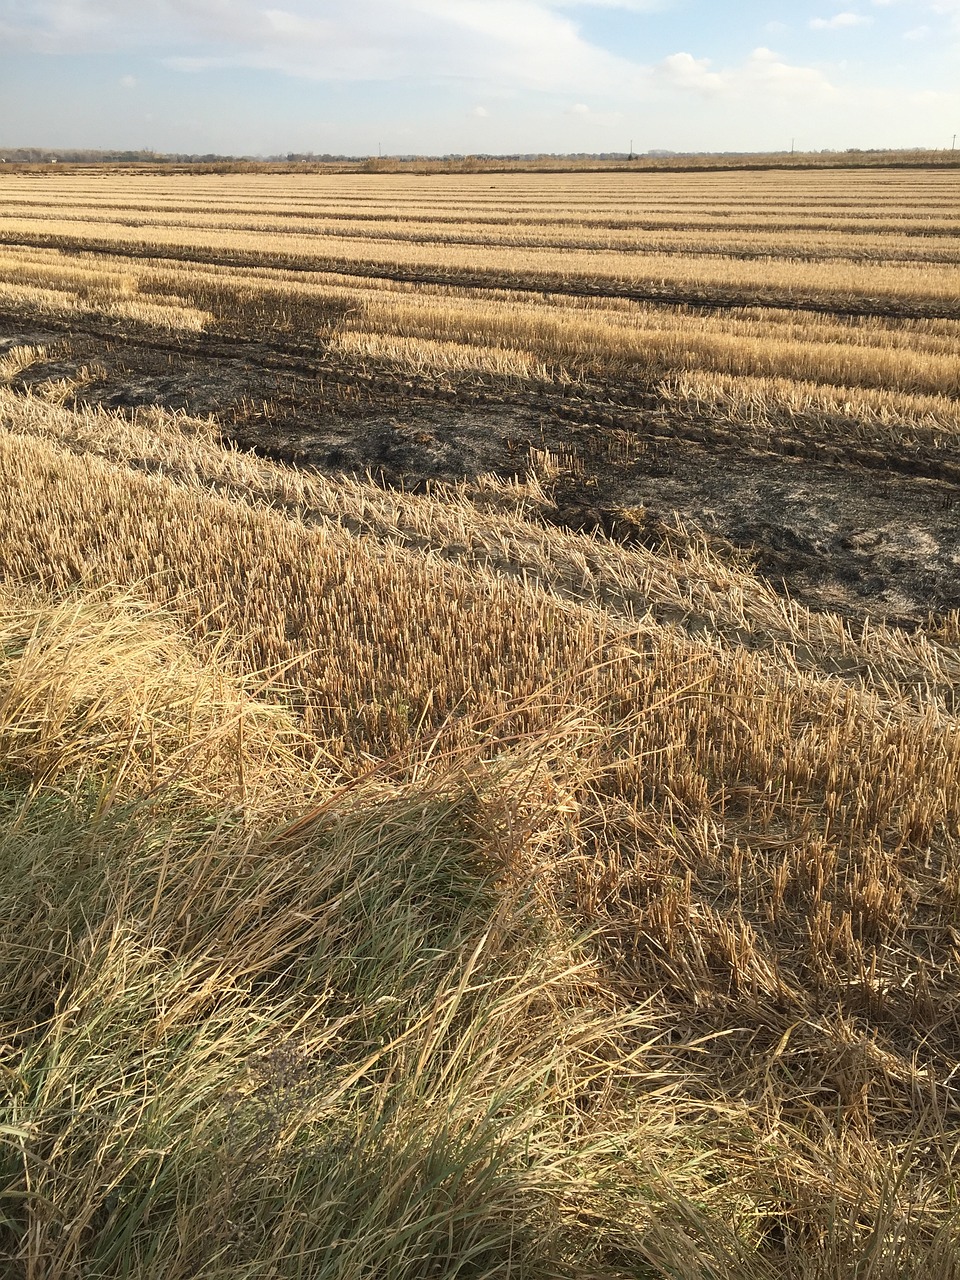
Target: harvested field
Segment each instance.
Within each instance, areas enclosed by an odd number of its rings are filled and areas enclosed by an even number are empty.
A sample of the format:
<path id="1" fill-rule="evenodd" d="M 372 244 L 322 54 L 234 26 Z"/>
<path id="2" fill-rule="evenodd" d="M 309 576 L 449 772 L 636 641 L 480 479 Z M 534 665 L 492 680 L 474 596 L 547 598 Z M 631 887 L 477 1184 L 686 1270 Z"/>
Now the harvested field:
<path id="1" fill-rule="evenodd" d="M 0 1257 L 14 1280 L 314 1280 L 593 1277 L 597 1280 L 957 1280 L 960 1008 L 960 258 L 958 170 L 847 173 L 95 176 L 0 174 L 0 903 L 11 926 L 0 940 Z"/>
<path id="2" fill-rule="evenodd" d="M 852 615 L 882 615 L 910 625 L 960 604 L 953 531 L 960 466 L 960 303 L 958 169 L 697 174 L 222 175 L 198 177 L 8 174 L 0 184 L 0 342 L 46 352 L 11 375 L 15 386 L 45 387 L 65 403 L 210 412 L 235 442 L 281 461 L 376 476 L 410 487 L 495 473 L 522 478 L 547 471 L 560 525 L 654 543 L 677 518 L 750 555 L 770 581 L 801 599 Z"/>

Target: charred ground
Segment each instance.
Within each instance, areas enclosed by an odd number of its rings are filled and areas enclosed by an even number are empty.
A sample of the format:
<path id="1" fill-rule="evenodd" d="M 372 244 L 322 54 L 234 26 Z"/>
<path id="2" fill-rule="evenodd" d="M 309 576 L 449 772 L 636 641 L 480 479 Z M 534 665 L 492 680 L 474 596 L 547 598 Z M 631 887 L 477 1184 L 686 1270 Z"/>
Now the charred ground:
<path id="1" fill-rule="evenodd" d="M 960 545 L 956 534 L 960 494 L 960 447 L 952 451 L 939 440 L 898 455 L 843 439 L 842 423 L 811 419 L 774 432 L 703 415 L 679 414 L 646 385 L 517 387 L 489 378 L 469 380 L 406 375 L 332 358 L 319 346 L 217 333 L 169 338 L 114 332 L 107 324 L 69 328 L 8 314 L 0 317 L 0 352 L 28 343 L 46 348 L 46 354 L 18 374 L 13 385 L 25 391 L 59 394 L 68 402 L 130 411 L 150 405 L 216 419 L 227 441 L 284 463 L 331 473 L 368 473 L 382 483 L 419 491 L 433 482 L 469 481 L 486 472 L 522 477 L 535 470 L 549 487 L 555 504 L 550 516 L 562 527 L 653 547 L 678 536 L 678 525 L 703 531 L 715 544 L 748 555 L 762 575 L 800 601 L 854 616 L 882 617 L 909 627 L 932 613 L 960 607 Z"/>

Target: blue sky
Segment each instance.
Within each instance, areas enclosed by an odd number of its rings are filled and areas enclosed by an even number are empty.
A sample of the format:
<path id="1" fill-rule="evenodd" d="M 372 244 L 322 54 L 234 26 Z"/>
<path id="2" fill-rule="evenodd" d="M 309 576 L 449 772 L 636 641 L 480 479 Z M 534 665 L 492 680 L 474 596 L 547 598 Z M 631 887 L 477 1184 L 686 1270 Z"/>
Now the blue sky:
<path id="1" fill-rule="evenodd" d="M 0 0 L 0 146 L 99 147 L 252 154 L 305 151 L 359 154 L 626 150 L 764 150 L 861 147 L 948 146 L 960 128 L 960 0 L 742 0 L 404 0 Z"/>

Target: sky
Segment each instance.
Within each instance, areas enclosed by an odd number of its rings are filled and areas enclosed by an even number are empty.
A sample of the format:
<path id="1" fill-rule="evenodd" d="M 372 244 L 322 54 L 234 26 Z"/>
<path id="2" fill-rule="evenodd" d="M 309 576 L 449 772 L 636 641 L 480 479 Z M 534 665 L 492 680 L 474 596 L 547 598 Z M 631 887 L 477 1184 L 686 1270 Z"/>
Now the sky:
<path id="1" fill-rule="evenodd" d="M 947 149 L 960 131 L 960 0 L 492 0 L 0 0 L 0 147 L 99 148 L 252 155 L 304 152 L 360 155 L 639 151 L 769 151 L 921 146 Z"/>

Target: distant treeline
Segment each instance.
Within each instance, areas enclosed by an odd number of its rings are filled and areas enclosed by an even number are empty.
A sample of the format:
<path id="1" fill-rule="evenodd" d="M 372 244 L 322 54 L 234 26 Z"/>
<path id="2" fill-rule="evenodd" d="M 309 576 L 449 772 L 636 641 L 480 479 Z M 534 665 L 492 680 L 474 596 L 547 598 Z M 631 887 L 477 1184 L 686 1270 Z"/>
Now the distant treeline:
<path id="1" fill-rule="evenodd" d="M 118 166 L 142 171 L 282 173 L 287 172 L 456 173 L 530 171 L 674 170 L 787 169 L 866 167 L 960 167 L 960 151 L 925 149 L 859 149 L 764 153 L 724 152 L 706 153 L 646 152 L 497 155 L 490 154 L 429 156 L 407 155 L 369 157 L 307 152 L 257 158 L 202 154 L 164 153 L 147 150 L 78 150 L 34 148 L 0 148 L 0 165 L 31 169 L 52 166 Z"/>
<path id="2" fill-rule="evenodd" d="M 156 164 L 163 165 L 176 164 L 240 162 L 240 158 L 223 156 L 213 153 L 202 155 L 183 153 L 162 153 L 149 150 L 115 150 L 27 148 L 0 148 L 0 162 L 20 164 L 51 164 L 55 163 L 78 164 Z"/>

